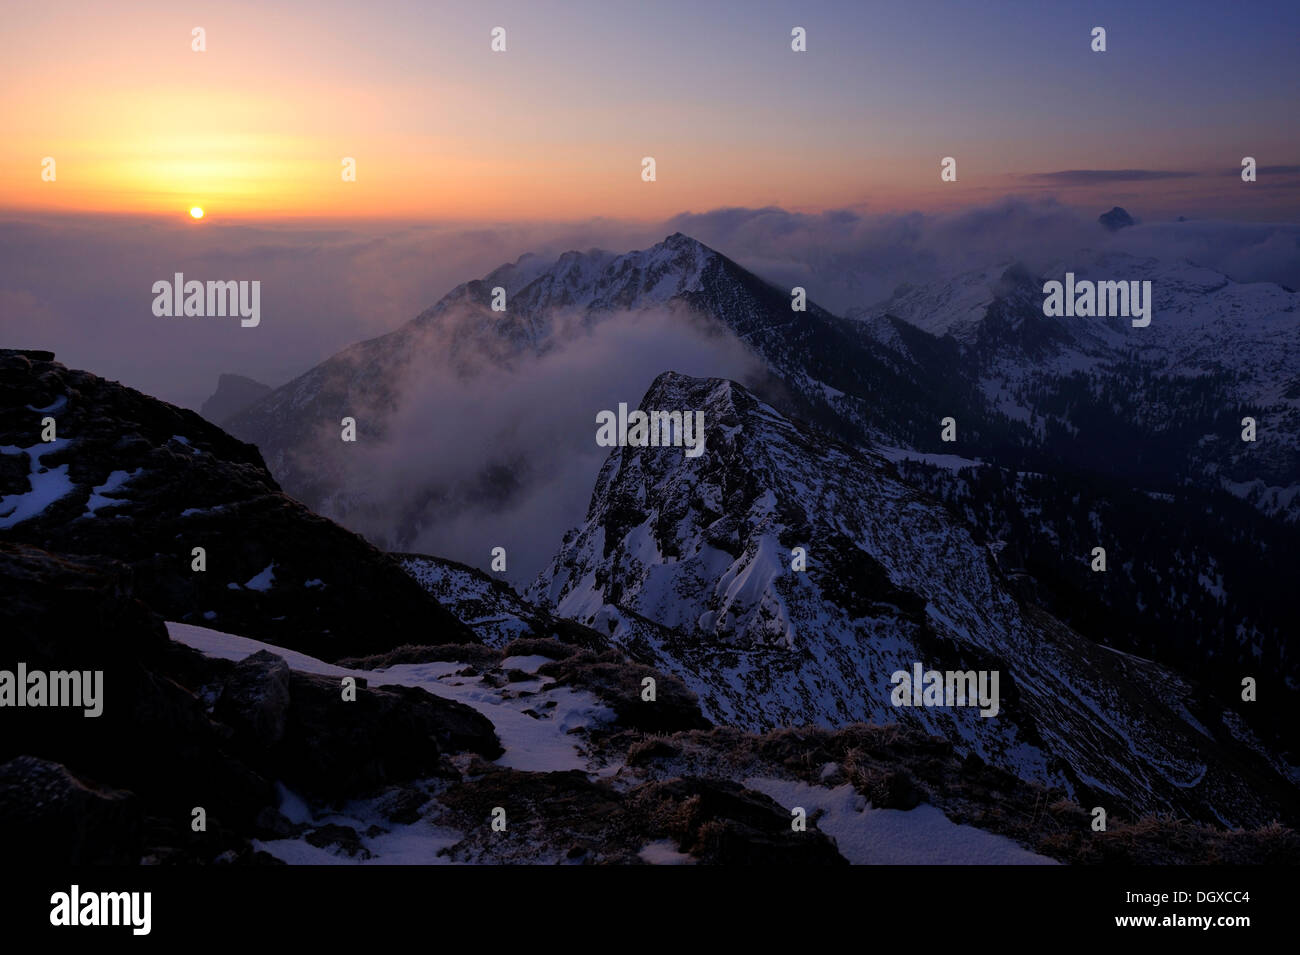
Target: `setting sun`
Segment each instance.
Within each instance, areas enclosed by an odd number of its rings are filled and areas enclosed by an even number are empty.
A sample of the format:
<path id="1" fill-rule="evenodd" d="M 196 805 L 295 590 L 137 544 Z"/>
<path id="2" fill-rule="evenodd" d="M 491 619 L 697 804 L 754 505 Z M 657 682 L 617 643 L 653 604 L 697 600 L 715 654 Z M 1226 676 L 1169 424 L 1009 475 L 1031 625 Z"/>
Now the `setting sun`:
<path id="1" fill-rule="evenodd" d="M 201 207 L 195 206 L 190 208 L 189 213 L 195 219 L 201 219 L 204 215 L 204 211 Z"/>

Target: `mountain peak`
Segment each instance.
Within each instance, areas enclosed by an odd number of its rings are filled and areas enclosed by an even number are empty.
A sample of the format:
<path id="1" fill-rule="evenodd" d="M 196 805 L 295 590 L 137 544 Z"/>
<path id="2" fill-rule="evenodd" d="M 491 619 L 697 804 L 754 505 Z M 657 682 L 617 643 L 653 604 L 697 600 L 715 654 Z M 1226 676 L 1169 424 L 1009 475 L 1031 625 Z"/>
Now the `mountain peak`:
<path id="1" fill-rule="evenodd" d="M 671 250 L 675 252 L 688 252 L 707 257 L 718 256 L 718 252 L 693 237 L 679 231 L 671 234 L 651 249 L 645 250 L 649 252 L 661 248 Z"/>
<path id="2" fill-rule="evenodd" d="M 203 404 L 200 409 L 200 414 L 214 424 L 222 424 L 272 391 L 271 387 L 255 380 L 238 374 L 223 373 L 219 375 L 216 391 Z"/>
<path id="3" fill-rule="evenodd" d="M 1109 231 L 1114 232 L 1135 225 L 1135 219 L 1122 207 L 1115 206 L 1108 212 L 1104 213 L 1098 217 L 1099 223 Z"/>
<path id="4" fill-rule="evenodd" d="M 684 402 L 691 402 L 695 408 L 702 404 L 711 404 L 717 401 L 734 401 L 736 390 L 741 387 L 729 379 L 695 377 L 671 370 L 660 373 L 651 384 L 640 404 L 641 410 L 674 410 Z"/>

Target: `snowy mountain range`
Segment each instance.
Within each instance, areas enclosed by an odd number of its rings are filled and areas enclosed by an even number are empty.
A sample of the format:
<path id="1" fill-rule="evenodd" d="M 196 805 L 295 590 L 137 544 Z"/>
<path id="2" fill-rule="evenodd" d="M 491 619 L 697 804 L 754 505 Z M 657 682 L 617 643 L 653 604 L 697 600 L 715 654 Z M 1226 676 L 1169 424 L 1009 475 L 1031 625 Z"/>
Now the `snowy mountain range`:
<path id="1" fill-rule="evenodd" d="M 439 303 L 389 335 L 354 345 L 277 390 L 229 422 L 232 432 L 257 445 L 288 491 L 347 524 L 363 506 L 384 517 L 382 544 L 408 550 L 418 533 L 467 509 L 518 501 L 541 476 L 528 458 L 496 451 L 499 433 L 469 455 L 478 468 L 458 489 L 431 481 L 370 501 L 370 473 L 344 464 L 349 452 L 336 438 L 339 418 L 364 408 L 369 431 L 383 436 L 399 417 L 408 381 L 439 373 L 471 381 L 486 368 L 514 372 L 603 325 L 654 309 L 678 309 L 753 355 L 762 370 L 744 383 L 778 412 L 865 450 L 887 453 L 907 481 L 945 503 L 1034 601 L 1088 638 L 1180 668 L 1231 700 L 1243 674 L 1272 680 L 1287 693 L 1300 689 L 1300 658 L 1290 650 L 1292 613 L 1284 587 L 1274 586 L 1278 567 L 1300 562 L 1300 533 L 1290 517 L 1300 474 L 1297 293 L 1272 284 L 1241 284 L 1195 265 L 1084 251 L 1041 276 L 1008 262 L 923 288 L 903 288 L 882 304 L 839 317 L 817 306 L 814 288 L 806 312 L 792 311 L 790 290 L 774 287 L 714 250 L 678 232 L 649 249 L 618 255 L 596 250 L 548 259 L 530 255 L 453 290 Z M 1125 320 L 1044 317 L 1042 281 L 1069 270 L 1084 278 L 1152 281 L 1154 308 L 1151 326 L 1135 329 Z M 1296 746 L 1281 692 L 1251 711 L 1256 729 Z M 1100 545 L 1112 556 L 1106 577 L 1091 573 L 1089 554 Z M 1243 442 L 1241 418 L 1256 417 L 1257 441 Z M 941 441 L 942 419 L 955 418 L 956 441 Z M 506 311 L 491 310 L 494 287 L 506 290 Z"/>
<path id="2" fill-rule="evenodd" d="M 1227 489 L 1265 512 L 1293 521 L 1300 517 L 1300 294 L 1272 283 L 1238 283 L 1221 274 L 1186 261 L 1170 263 L 1118 253 L 1085 250 L 1036 277 L 1013 265 L 969 272 L 933 286 L 900 288 L 888 301 L 854 313 L 890 347 L 897 341 L 884 330 L 891 316 L 958 344 L 963 363 L 990 407 L 1031 428 L 1037 445 L 1080 464 L 1121 442 L 1147 445 L 1127 459 L 1111 457 L 1106 467 L 1144 480 Z M 1150 281 L 1154 298 L 1152 325 L 1134 329 L 1125 318 L 1045 318 L 1042 307 L 1044 278 L 1061 278 L 1068 270 L 1080 281 Z M 1256 418 L 1256 440 L 1241 440 L 1244 416 Z"/>
<path id="3" fill-rule="evenodd" d="M 1060 266 L 1080 278 L 1152 281 L 1153 323 L 1044 317 L 1041 275 L 1006 262 L 837 316 L 763 280 L 680 232 L 641 252 L 527 256 L 463 285 L 393 333 L 354 345 L 238 412 L 225 424 L 239 441 L 199 418 L 28 351 L 3 354 L 0 543 L 24 579 L 130 568 L 131 586 L 206 662 L 154 648 L 135 662 L 195 696 L 173 700 L 240 774 L 259 775 L 239 823 L 293 862 L 407 851 L 380 833 L 395 818 L 432 820 L 465 836 L 442 847 L 463 859 L 536 860 L 564 850 L 542 826 L 519 857 L 472 836 L 471 819 L 501 791 L 534 792 L 533 811 L 572 800 L 634 820 L 632 841 L 583 849 L 589 861 L 721 861 L 694 831 L 664 834 L 645 807 L 706 798 L 743 837 L 744 851 L 831 861 L 835 841 L 796 845 L 781 837 L 781 800 L 794 795 L 860 826 L 858 798 L 910 810 L 924 799 L 1061 858 L 1083 857 L 1009 822 L 989 823 L 986 787 L 1064 806 L 1050 840 L 1072 829 L 1079 807 L 1103 806 L 1127 819 L 1166 813 L 1224 827 L 1300 819 L 1292 708 L 1300 678 L 1283 569 L 1300 563 L 1300 523 L 1294 519 L 1300 408 L 1295 293 L 1276 285 L 1243 285 L 1190 264 L 1082 252 Z M 399 551 L 449 518 L 527 504 L 548 475 L 537 444 L 509 444 L 514 419 L 494 420 L 482 439 L 428 447 L 426 406 L 411 407 L 422 386 L 494 388 L 645 314 L 689 324 L 692 343 L 724 342 L 747 357 L 743 381 L 656 368 L 648 391 L 625 398 L 645 410 L 703 412 L 707 453 L 690 459 L 677 448 L 616 447 L 593 466 L 587 508 L 566 514 L 539 576 L 520 594 L 497 572 L 422 553 L 386 554 L 328 520 L 365 527 L 385 550 Z M 363 812 L 330 816 L 318 766 L 300 766 L 292 734 L 269 748 L 259 740 L 267 719 L 325 726 L 321 678 L 373 671 L 390 686 L 369 703 L 378 734 L 407 707 L 441 742 L 412 761 L 391 747 L 353 788 L 370 800 Z M 996 714 L 960 706 L 899 706 L 891 683 L 914 668 L 1000 675 Z M 267 775 L 301 777 L 311 810 L 261 819 Z M 880 725 L 907 741 L 908 764 L 864 765 Z M 50 736 L 36 756 L 97 771 L 102 764 Z M 9 770 L 19 786 L 43 785 L 55 768 L 25 764 Z M 217 574 L 194 574 L 185 562 L 194 541 L 204 541 Z M 59 440 L 40 443 L 32 430 L 43 413 L 58 417 Z M 379 482 L 409 452 L 414 482 Z M 378 784 L 411 781 L 396 814 Z M 663 705 L 641 707 L 642 679 L 660 683 Z M 359 420 L 362 442 L 339 440 L 343 419 Z M 849 814 L 831 812 L 842 784 L 854 794 Z M 466 707 L 423 710 L 424 692 Z M 657 360 L 649 351 L 614 356 L 619 366 Z M 1243 676 L 1258 684 L 1259 702 L 1241 699 Z M 1257 419 L 1255 442 L 1240 440 L 1245 415 Z M 956 441 L 941 438 L 944 418 L 955 418 Z"/>

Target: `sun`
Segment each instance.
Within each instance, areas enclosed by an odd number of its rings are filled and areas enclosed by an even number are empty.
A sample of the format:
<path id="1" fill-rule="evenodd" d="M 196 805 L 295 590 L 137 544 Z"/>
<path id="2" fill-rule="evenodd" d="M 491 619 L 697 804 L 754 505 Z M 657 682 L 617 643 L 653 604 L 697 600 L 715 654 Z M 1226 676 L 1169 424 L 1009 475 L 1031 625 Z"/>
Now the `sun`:
<path id="1" fill-rule="evenodd" d="M 201 219 L 204 215 L 204 210 L 198 206 L 190 207 L 189 214 L 195 219 Z"/>

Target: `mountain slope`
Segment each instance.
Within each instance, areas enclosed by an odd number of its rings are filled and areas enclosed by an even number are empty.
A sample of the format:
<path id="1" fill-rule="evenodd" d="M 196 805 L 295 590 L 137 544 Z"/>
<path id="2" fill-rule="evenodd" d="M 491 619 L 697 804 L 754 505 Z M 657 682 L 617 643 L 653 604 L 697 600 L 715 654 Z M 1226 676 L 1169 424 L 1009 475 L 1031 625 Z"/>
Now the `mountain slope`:
<path id="1" fill-rule="evenodd" d="M 1300 294 L 1273 283 L 1243 283 L 1190 263 L 1084 250 L 1038 275 L 1016 265 L 973 271 L 929 287 L 900 289 L 889 302 L 853 314 L 873 336 L 892 341 L 899 326 L 952 345 L 960 356 L 956 365 L 988 408 L 1019 422 L 1027 437 L 1018 446 L 992 445 L 961 428 L 947 450 L 985 465 L 961 470 L 914 461 L 901 466 L 905 479 L 941 499 L 1021 577 L 1031 577 L 1028 592 L 1058 617 L 1095 640 L 1175 666 L 1230 699 L 1247 675 L 1271 684 L 1247 713 L 1254 729 L 1296 752 L 1300 737 L 1289 715 L 1300 680 L 1300 658 L 1294 651 L 1294 608 L 1277 572 L 1300 561 Z M 1153 300 L 1151 325 L 1135 329 L 1127 319 L 1045 317 L 1042 284 L 1068 272 L 1083 280 L 1150 281 Z M 1103 545 L 1111 562 L 1106 574 L 1093 574 L 1080 556 Z M 1242 441 L 1243 417 L 1257 422 L 1257 441 Z"/>
<path id="2" fill-rule="evenodd" d="M 1295 809 L 1295 791 L 1236 719 L 1170 670 L 1096 646 L 1040 612 L 1024 610 L 1008 592 L 990 555 L 938 505 L 901 483 L 885 459 L 794 424 L 731 381 L 691 379 L 669 373 L 662 375 L 640 403 L 644 410 L 704 409 L 708 447 L 696 461 L 674 448 L 617 447 L 602 469 L 585 522 L 566 542 L 526 596 L 594 628 L 634 655 L 683 678 L 713 720 L 749 728 L 808 723 L 836 726 L 859 720 L 900 721 L 942 735 L 964 749 L 1027 778 L 1064 783 L 1071 791 L 1138 811 L 1176 810 L 1211 819 L 1252 820 Z M 1002 706 L 996 717 L 981 717 L 971 708 L 902 708 L 891 705 L 891 674 L 920 662 L 926 670 L 999 670 Z M 807 571 L 790 569 L 795 547 L 807 549 Z"/>
<path id="3" fill-rule="evenodd" d="M 266 470 L 257 449 L 236 440 L 197 415 L 86 372 L 67 369 L 48 353 L 0 351 L 0 539 L 74 555 L 106 555 L 129 564 L 139 592 L 155 609 L 175 620 L 216 623 L 282 646 L 306 649 L 321 657 L 376 652 L 410 640 L 401 634 L 419 633 L 422 642 L 475 642 L 475 636 L 408 577 L 390 557 L 284 494 Z M 41 440 L 44 418 L 54 418 L 58 436 L 49 443 Z M 203 547 L 206 570 L 193 570 L 195 547 Z"/>

